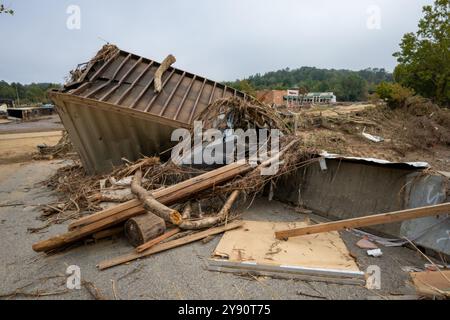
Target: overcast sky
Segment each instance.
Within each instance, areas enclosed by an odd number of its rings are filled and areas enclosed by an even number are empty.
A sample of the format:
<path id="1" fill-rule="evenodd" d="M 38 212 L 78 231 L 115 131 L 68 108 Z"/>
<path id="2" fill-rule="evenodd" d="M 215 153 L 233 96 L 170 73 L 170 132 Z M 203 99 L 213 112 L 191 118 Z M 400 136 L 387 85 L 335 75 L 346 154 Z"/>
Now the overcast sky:
<path id="1" fill-rule="evenodd" d="M 0 15 L 0 27 L 2 38 L 0 46 L 0 80 L 26 82 L 63 82 L 69 70 L 78 64 L 89 60 L 106 41 L 116 44 L 122 49 L 160 61 L 170 52 L 177 57 L 176 67 L 220 81 L 234 79 L 287 67 L 292 69 L 304 66 L 327 68 L 360 70 L 367 67 L 382 67 L 392 71 L 396 63 L 391 54 L 396 50 L 403 34 L 416 30 L 422 6 L 433 2 L 429 0 L 274 0 L 270 1 L 256 0 L 132 0 L 128 1 L 100 0 L 71 1 L 51 0 L 32 1 L 26 0 L 0 0 L 4 4 L 15 10 L 15 16 Z M 80 28 L 76 30 L 76 16 L 66 13 L 69 5 L 77 5 L 80 9 Z"/>

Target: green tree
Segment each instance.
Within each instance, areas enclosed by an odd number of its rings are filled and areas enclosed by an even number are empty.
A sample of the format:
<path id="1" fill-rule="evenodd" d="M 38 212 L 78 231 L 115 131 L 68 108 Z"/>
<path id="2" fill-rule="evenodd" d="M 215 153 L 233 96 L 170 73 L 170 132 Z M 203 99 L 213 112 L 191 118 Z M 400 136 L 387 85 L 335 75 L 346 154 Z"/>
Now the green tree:
<path id="1" fill-rule="evenodd" d="M 0 4 L 0 14 L 4 13 L 13 15 L 14 13 L 15 12 L 11 9 L 6 8 L 3 4 Z"/>
<path id="2" fill-rule="evenodd" d="M 417 33 L 405 33 L 400 44 L 400 51 L 393 54 L 399 63 L 394 72 L 394 80 L 403 85 L 412 88 L 416 92 L 441 104 L 450 105 L 450 0 L 435 0 L 434 6 L 423 6 L 424 17 L 419 21 Z"/>
<path id="3" fill-rule="evenodd" d="M 6 82 L 0 80 L 0 98 L 7 99 L 12 99 L 16 100 L 18 95 L 21 103 L 45 103 L 49 102 L 47 95 L 47 91 L 52 88 L 58 88 L 62 85 L 57 84 L 47 83 L 33 83 L 25 85 L 18 83 L 14 83 L 9 84 Z"/>
<path id="4" fill-rule="evenodd" d="M 392 83 L 382 82 L 377 86 L 376 90 L 376 94 L 382 99 L 386 101 L 388 105 L 392 108 L 403 107 L 408 99 L 414 95 L 414 90 L 404 87 L 398 83 Z"/>
<path id="5" fill-rule="evenodd" d="M 339 95 L 341 99 L 348 101 L 366 100 L 367 96 L 367 83 L 363 78 L 356 74 L 350 74 L 343 77 L 341 81 L 339 82 L 339 86 L 337 91 L 337 95 Z"/>

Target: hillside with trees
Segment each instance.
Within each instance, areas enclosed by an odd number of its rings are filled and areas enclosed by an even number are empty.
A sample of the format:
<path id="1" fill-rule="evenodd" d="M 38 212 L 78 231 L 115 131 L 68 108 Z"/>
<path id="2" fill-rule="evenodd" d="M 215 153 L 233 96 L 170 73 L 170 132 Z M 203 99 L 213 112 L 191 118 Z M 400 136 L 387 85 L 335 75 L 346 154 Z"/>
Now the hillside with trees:
<path id="1" fill-rule="evenodd" d="M 0 98 L 5 99 L 12 99 L 16 101 L 18 96 L 21 104 L 38 103 L 48 103 L 47 90 L 60 87 L 60 84 L 46 83 L 33 83 L 25 85 L 18 83 L 8 83 L 4 81 L 0 81 Z"/>
<path id="2" fill-rule="evenodd" d="M 303 67 L 292 70 L 288 68 L 263 74 L 256 74 L 245 79 L 227 83 L 226 84 L 253 95 L 256 90 L 267 89 L 280 89 L 299 88 L 303 92 L 313 92 L 317 91 L 322 92 L 330 91 L 334 92 L 340 101 L 357 101 L 366 100 L 368 95 L 375 92 L 376 86 L 382 82 L 391 82 L 393 78 L 392 74 L 383 69 L 373 68 L 368 68 L 360 71 L 325 69 L 321 69 L 313 67 Z"/>

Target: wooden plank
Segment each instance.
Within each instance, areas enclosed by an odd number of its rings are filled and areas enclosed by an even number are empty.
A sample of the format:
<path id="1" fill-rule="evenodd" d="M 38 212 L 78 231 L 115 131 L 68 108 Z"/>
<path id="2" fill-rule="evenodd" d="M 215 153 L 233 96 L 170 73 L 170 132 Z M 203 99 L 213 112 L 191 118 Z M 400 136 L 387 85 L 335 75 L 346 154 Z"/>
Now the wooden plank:
<path id="1" fill-rule="evenodd" d="M 203 231 L 178 239 L 161 244 L 155 246 L 145 251 L 138 253 L 134 251 L 126 255 L 118 257 L 113 259 L 100 262 L 97 266 L 100 270 L 103 270 L 115 266 L 154 254 L 187 244 L 200 240 L 209 236 L 217 234 L 240 227 L 244 223 L 241 221 L 235 221 L 223 226 L 213 228 Z"/>
<path id="2" fill-rule="evenodd" d="M 116 215 L 114 215 L 102 220 L 82 227 L 73 231 L 71 231 L 61 235 L 58 235 L 49 239 L 36 243 L 32 246 L 33 250 L 37 252 L 54 250 L 63 246 L 84 238 L 89 235 L 115 225 L 129 219 L 130 216 L 135 216 L 144 212 L 141 208 L 137 207 L 124 211 L 123 211 Z"/>
<path id="3" fill-rule="evenodd" d="M 441 214 L 446 214 L 450 213 L 450 203 L 444 203 L 442 204 L 434 205 L 423 207 L 391 212 L 387 213 L 355 218 L 332 222 L 319 224 L 305 227 L 279 231 L 274 233 L 277 239 L 286 239 L 290 237 L 319 233 L 349 229 L 396 222 L 411 219 L 433 216 Z"/>
<path id="4" fill-rule="evenodd" d="M 359 277 L 341 277 L 321 275 L 308 274 L 304 274 L 297 272 L 291 272 L 284 270 L 256 269 L 252 268 L 252 266 L 248 266 L 242 265 L 239 267 L 233 267 L 223 266 L 208 264 L 207 270 L 227 273 L 246 274 L 268 277 L 287 279 L 294 279 L 308 281 L 314 281 L 331 283 L 364 286 L 366 282 L 363 278 Z"/>
<path id="5" fill-rule="evenodd" d="M 447 279 L 450 279 L 450 270 L 443 270 L 441 271 L 433 271 L 415 272 L 411 272 L 410 275 L 412 279 L 417 292 L 417 294 L 425 296 L 430 297 L 440 296 L 450 298 L 450 281 Z"/>
<path id="6" fill-rule="evenodd" d="M 208 172 L 175 185 L 160 190 L 152 193 L 156 200 L 166 205 L 171 205 L 174 198 L 176 198 L 179 193 L 187 191 L 195 193 L 198 186 L 198 184 L 206 182 L 212 178 L 217 178 L 213 180 L 215 184 L 225 181 L 228 177 L 228 175 L 235 175 L 238 173 L 243 173 L 251 169 L 250 166 L 246 165 L 244 161 L 239 161 Z M 101 220 L 107 217 L 135 207 L 139 207 L 144 210 L 141 203 L 137 198 L 123 203 L 116 206 L 77 220 L 73 222 L 69 225 L 69 230 Z M 197 185 L 197 187 L 192 190 L 192 186 Z M 203 183 L 200 187 L 204 187 Z"/>
<path id="7" fill-rule="evenodd" d="M 178 228 L 175 228 L 166 232 L 162 235 L 145 243 L 140 246 L 136 248 L 136 252 L 142 252 L 148 249 L 149 249 L 164 240 L 169 238 L 174 235 L 180 232 L 182 230 Z"/>
<path id="8" fill-rule="evenodd" d="M 308 226 L 307 222 L 244 221 L 243 228 L 227 232 L 222 238 L 213 253 L 213 257 L 222 259 L 226 257 L 226 261 L 222 261 L 220 266 L 245 268 L 249 266 L 252 270 L 261 269 L 275 271 L 285 271 L 316 275 L 363 277 L 364 273 L 360 271 L 359 267 L 351 256 L 345 244 L 337 232 L 325 233 L 295 238 L 290 241 L 278 241 L 272 232 L 290 227 Z"/>
<path id="9" fill-rule="evenodd" d="M 129 202 L 118 206 L 109 210 L 105 210 L 94 215 L 83 221 L 89 220 L 91 223 L 87 224 L 68 232 L 34 244 L 32 249 L 38 252 L 52 250 L 81 239 L 91 234 L 118 224 L 132 217 L 145 212 L 140 202 L 136 200 L 140 205 L 133 206 Z M 166 205 L 170 205 L 193 195 L 199 192 L 214 186 L 252 169 L 250 165 L 246 164 L 245 159 L 223 167 L 164 189 L 155 193 L 155 197 L 162 203 Z M 124 206 L 127 209 L 123 210 Z"/>

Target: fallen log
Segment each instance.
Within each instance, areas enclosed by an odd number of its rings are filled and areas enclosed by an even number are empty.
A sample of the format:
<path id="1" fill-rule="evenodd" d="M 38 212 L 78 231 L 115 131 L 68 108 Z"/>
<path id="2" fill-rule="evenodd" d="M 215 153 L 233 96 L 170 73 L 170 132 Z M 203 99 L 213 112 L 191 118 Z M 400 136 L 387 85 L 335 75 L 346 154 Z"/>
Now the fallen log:
<path id="1" fill-rule="evenodd" d="M 174 229 L 168 231 L 158 237 L 147 242 L 143 244 L 136 248 L 136 252 L 142 252 L 158 244 L 162 241 L 169 238 L 178 233 L 182 230 L 178 228 L 174 228 Z"/>
<path id="2" fill-rule="evenodd" d="M 131 245 L 137 247 L 163 234 L 166 230 L 166 226 L 164 220 L 158 216 L 150 212 L 128 219 L 124 227 L 126 237 Z"/>
<path id="3" fill-rule="evenodd" d="M 33 250 L 39 252 L 52 250 L 81 239 L 91 234 L 121 223 L 130 218 L 146 212 L 142 205 L 138 199 L 134 199 L 114 207 L 78 220 L 71 224 L 72 231 L 37 243 L 33 245 Z M 154 198 L 161 203 L 165 205 L 170 205 L 188 198 L 199 192 L 220 184 L 233 178 L 233 177 L 247 173 L 253 169 L 244 159 L 211 171 L 206 173 L 161 190 L 154 193 Z M 283 150 L 264 162 L 255 169 L 258 171 L 267 166 L 269 166 L 273 163 L 280 160 L 281 155 L 287 150 L 294 145 L 296 141 L 291 141 Z"/>
<path id="4" fill-rule="evenodd" d="M 264 167 L 268 167 L 275 162 L 280 161 L 280 157 L 298 141 L 292 141 L 278 153 L 262 163 L 255 169 L 251 166 L 243 159 L 203 174 L 166 188 L 152 192 L 155 199 L 165 205 L 171 205 L 182 200 L 184 200 L 197 193 L 204 190 L 227 181 L 236 176 L 245 174 L 252 170 L 261 171 Z M 69 224 L 69 230 L 74 230 L 79 227 L 91 224 L 135 207 L 141 208 L 140 214 L 146 212 L 138 199 L 134 199 L 113 207 L 79 219 Z"/>
<path id="5" fill-rule="evenodd" d="M 253 168 L 244 161 L 246 160 L 242 160 L 208 172 L 175 185 L 153 192 L 152 193 L 156 200 L 165 205 L 170 205 L 185 199 L 199 192 L 224 182 L 238 175 L 244 174 Z M 114 215 L 120 214 L 123 211 L 131 209 L 136 207 L 140 209 L 140 213 L 146 212 L 141 203 L 138 199 L 134 199 L 113 207 L 79 219 L 69 224 L 69 230 L 74 230 L 77 228 L 91 224 L 102 220 Z"/>
<path id="6" fill-rule="evenodd" d="M 118 235 L 124 232 L 123 227 L 115 227 L 109 229 L 103 230 L 93 234 L 92 237 L 93 239 L 97 241 L 102 239 Z"/>
<path id="7" fill-rule="evenodd" d="M 82 239 L 94 233 L 126 221 L 130 218 L 146 212 L 138 198 L 124 203 L 78 220 L 71 224 L 71 231 L 34 244 L 32 248 L 35 252 L 49 251 Z M 187 180 L 154 193 L 155 199 L 166 205 L 170 205 L 183 200 L 199 192 L 224 182 L 236 176 L 250 171 L 252 167 L 242 160 Z"/>
<path id="8" fill-rule="evenodd" d="M 141 185 L 142 173 L 139 169 L 135 174 L 131 183 L 131 189 L 132 193 L 136 195 L 138 199 L 142 202 L 144 209 L 161 218 L 165 221 L 171 223 L 175 225 L 179 225 L 182 221 L 182 217 L 180 213 L 176 210 L 170 208 L 161 203 L 155 199 L 151 193 L 144 189 Z"/>
<path id="9" fill-rule="evenodd" d="M 82 239 L 92 234 L 105 229 L 116 225 L 134 216 L 141 214 L 145 212 L 143 208 L 137 207 L 133 207 L 123 211 L 115 215 L 111 215 L 104 219 L 68 232 L 34 244 L 32 247 L 34 251 L 38 252 L 49 251 L 62 247 L 66 245 Z"/>
<path id="10" fill-rule="evenodd" d="M 441 214 L 446 214 L 450 213 L 450 202 L 441 204 L 417 208 L 409 209 L 381 214 L 367 216 L 355 218 L 332 222 L 318 224 L 300 228 L 275 232 L 275 237 L 278 239 L 287 239 L 290 237 L 327 232 L 363 227 L 381 224 L 390 223 L 411 219 L 433 216 Z"/>
<path id="11" fill-rule="evenodd" d="M 179 239 L 156 245 L 149 249 L 145 251 L 138 253 L 134 251 L 130 253 L 113 259 L 100 262 L 97 266 L 100 270 L 102 270 L 125 263 L 157 253 L 177 247 L 200 240 L 209 236 L 221 233 L 230 230 L 237 228 L 243 225 L 243 221 L 234 221 L 226 225 L 210 229 L 193 234 Z"/>
<path id="12" fill-rule="evenodd" d="M 223 221 L 227 218 L 229 212 L 233 204 L 239 196 L 240 192 L 239 190 L 234 190 L 231 194 L 221 210 L 217 215 L 218 216 L 204 218 L 199 220 L 193 221 L 184 221 L 178 226 L 182 229 L 195 230 L 207 228 L 215 225 Z"/>
<path id="13" fill-rule="evenodd" d="M 162 88 L 162 76 L 168 69 L 172 64 L 176 62 L 176 58 L 172 55 L 170 53 L 163 61 L 159 67 L 156 71 L 154 77 L 154 92 L 157 93 L 161 92 Z"/>

